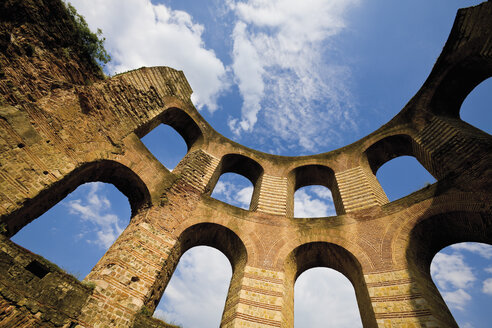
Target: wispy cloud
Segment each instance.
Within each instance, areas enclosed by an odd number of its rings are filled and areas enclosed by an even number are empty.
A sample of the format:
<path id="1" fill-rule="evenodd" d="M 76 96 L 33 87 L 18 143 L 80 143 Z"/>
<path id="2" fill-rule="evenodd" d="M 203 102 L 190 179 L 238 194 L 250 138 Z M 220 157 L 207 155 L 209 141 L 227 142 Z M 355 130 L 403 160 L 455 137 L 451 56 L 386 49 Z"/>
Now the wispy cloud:
<path id="1" fill-rule="evenodd" d="M 450 246 L 453 250 L 464 251 L 466 251 L 478 254 L 486 259 L 491 259 L 492 257 L 492 248 L 490 245 L 479 243 L 475 243 L 468 242 L 464 243 L 460 243 Z"/>
<path id="2" fill-rule="evenodd" d="M 211 49 L 207 49 L 202 39 L 203 26 L 193 21 L 192 17 L 186 12 L 172 9 L 162 4 L 154 4 L 149 0 L 96 0 L 92 1 L 78 0 L 71 0 L 79 12 L 83 14 L 92 28 L 102 28 L 106 41 L 106 47 L 113 59 L 108 65 L 108 69 L 111 73 L 122 72 L 144 66 L 160 66 L 164 65 L 183 70 L 194 91 L 193 98 L 194 103 L 199 109 L 205 107 L 212 112 L 217 109 L 217 97 L 228 88 L 226 69 L 221 61 Z"/>
<path id="3" fill-rule="evenodd" d="M 483 282 L 482 291 L 483 293 L 487 294 L 492 295 L 492 278 L 488 278 Z"/>
<path id="4" fill-rule="evenodd" d="M 470 288 L 476 279 L 471 267 L 464 261 L 464 256 L 458 253 L 448 254 L 441 252 L 434 257 L 431 266 L 431 273 L 434 280 L 441 291 L 441 293 L 446 302 L 453 308 L 460 310 L 464 310 L 465 305 L 472 299 L 471 295 L 465 291 L 465 290 Z"/>
<path id="5" fill-rule="evenodd" d="M 241 118 L 230 118 L 229 128 L 237 135 L 253 131 L 261 114 L 263 118 L 260 124 L 266 134 L 279 136 L 284 142 L 294 142 L 306 150 L 313 150 L 318 146 L 334 140 L 337 130 L 355 127 L 352 118 L 354 114 L 348 83 L 350 76 L 350 69 L 346 66 L 336 64 L 333 53 L 336 51 L 330 41 L 345 28 L 344 13 L 358 1 L 356 0 L 312 0 L 308 3 L 291 0 L 251 0 L 241 2 L 231 3 L 231 8 L 238 18 L 232 35 L 234 42 L 232 69 L 243 100 Z M 327 129 L 335 124 L 341 129 Z"/>
<path id="6" fill-rule="evenodd" d="M 69 201 L 67 205 L 69 209 L 69 213 L 75 215 L 80 219 L 92 225 L 92 229 L 87 229 L 78 236 L 80 238 L 85 236 L 91 231 L 95 231 L 97 238 L 95 239 L 87 239 L 87 242 L 95 244 L 105 249 L 109 248 L 109 247 L 121 233 L 123 229 L 120 224 L 120 220 L 115 214 L 111 213 L 111 203 L 100 191 L 102 184 L 100 183 L 91 183 L 88 193 L 84 199 L 77 199 Z"/>
<path id="7" fill-rule="evenodd" d="M 212 195 L 213 197 L 228 203 L 245 209 L 249 209 L 251 201 L 253 190 L 253 186 L 243 186 L 245 185 L 237 182 L 239 181 L 233 179 L 230 181 L 221 178 L 217 183 L 213 191 Z"/>

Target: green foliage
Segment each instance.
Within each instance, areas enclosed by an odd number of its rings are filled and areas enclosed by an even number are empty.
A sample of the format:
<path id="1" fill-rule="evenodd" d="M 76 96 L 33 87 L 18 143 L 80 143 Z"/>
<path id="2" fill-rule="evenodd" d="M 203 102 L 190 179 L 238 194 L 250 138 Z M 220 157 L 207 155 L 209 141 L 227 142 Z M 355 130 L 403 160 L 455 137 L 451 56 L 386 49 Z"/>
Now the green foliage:
<path id="1" fill-rule="evenodd" d="M 152 313 L 145 305 L 141 307 L 140 312 L 141 314 L 145 316 L 150 317 L 152 316 Z"/>
<path id="2" fill-rule="evenodd" d="M 87 23 L 82 15 L 78 14 L 76 10 L 71 3 L 65 3 L 66 7 L 69 14 L 73 21 L 76 31 L 79 42 L 78 46 L 79 46 L 82 51 L 84 55 L 88 56 L 92 62 L 94 64 L 98 66 L 99 63 L 106 64 L 111 60 L 110 56 L 107 52 L 104 47 L 104 43 L 105 39 L 102 35 L 102 30 L 98 28 L 96 33 L 91 32 L 89 28 Z"/>

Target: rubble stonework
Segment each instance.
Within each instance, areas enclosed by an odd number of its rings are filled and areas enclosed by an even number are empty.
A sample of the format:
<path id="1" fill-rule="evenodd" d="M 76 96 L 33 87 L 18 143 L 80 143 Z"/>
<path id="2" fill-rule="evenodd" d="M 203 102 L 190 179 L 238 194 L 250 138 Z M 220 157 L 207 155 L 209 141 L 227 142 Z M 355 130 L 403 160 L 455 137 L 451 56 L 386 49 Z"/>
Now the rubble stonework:
<path id="1" fill-rule="evenodd" d="M 472 241 L 492 244 L 492 136 L 460 120 L 460 105 L 473 88 L 492 74 L 492 2 L 459 10 L 448 40 L 423 87 L 394 118 L 373 133 L 341 149 L 312 156 L 286 157 L 257 152 L 222 137 L 201 117 L 190 100 L 191 90 L 183 73 L 166 67 L 143 68 L 105 79 L 100 77 L 73 47 L 73 30 L 60 0 L 6 0 L 0 6 L 0 218 L 2 233 L 9 238 L 83 183 L 97 181 L 112 183 L 129 198 L 133 214 L 128 226 L 82 283 L 4 237 L 0 241 L 0 326 L 17 327 L 167 327 L 141 313 L 153 313 L 183 252 L 199 244 L 217 248 L 229 258 L 233 272 L 220 327 L 293 327 L 294 285 L 296 278 L 307 269 L 322 266 L 341 271 L 354 286 L 364 327 L 458 327 L 430 276 L 430 260 L 442 248 L 457 242 Z M 381 165 L 403 154 L 414 156 L 438 181 L 395 202 L 389 202 L 375 175 Z M 149 152 L 140 139 L 162 122 L 171 126 L 185 139 L 189 152 L 171 173 Z M 298 188 L 314 184 L 327 186 L 333 194 L 337 216 L 325 218 L 293 218 L 293 194 Z M 229 171 L 248 177 L 254 187 L 251 208 L 245 211 L 209 197 L 220 176 Z"/>

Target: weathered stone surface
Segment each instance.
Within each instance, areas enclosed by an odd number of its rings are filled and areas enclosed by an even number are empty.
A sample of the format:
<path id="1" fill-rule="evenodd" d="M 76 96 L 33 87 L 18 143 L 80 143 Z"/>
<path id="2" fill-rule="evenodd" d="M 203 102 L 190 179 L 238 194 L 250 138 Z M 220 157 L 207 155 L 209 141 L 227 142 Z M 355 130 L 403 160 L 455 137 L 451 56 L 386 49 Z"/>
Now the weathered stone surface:
<path id="1" fill-rule="evenodd" d="M 131 327 L 160 326 L 155 320 L 141 316 L 142 308 L 153 312 L 182 254 L 193 246 L 206 245 L 222 250 L 234 267 L 221 327 L 293 327 L 294 280 L 304 271 L 315 266 L 332 267 L 347 276 L 354 285 L 364 327 L 457 327 L 455 322 L 429 275 L 430 259 L 443 247 L 460 241 L 476 241 L 492 244 L 492 137 L 460 120 L 458 111 L 464 98 L 479 83 L 492 75 L 492 1 L 459 11 L 448 41 L 426 82 L 400 113 L 379 129 L 359 141 L 332 152 L 302 157 L 281 157 L 251 150 L 221 136 L 201 117 L 190 101 L 191 89 L 182 72 L 165 67 L 142 68 L 104 80 L 75 47 L 74 34 L 60 0 L 8 1 L 0 4 L 0 216 L 2 232 L 10 237 L 84 182 L 95 181 L 111 182 L 128 197 L 133 211 L 130 224 L 85 279 L 96 286 L 92 292 L 77 281 L 52 268 L 40 258 L 2 238 L 0 257 L 0 326 Z M 375 175 L 380 165 L 402 154 L 414 156 L 439 181 L 395 202 L 389 202 Z M 171 173 L 144 147 L 140 139 L 160 123 L 169 124 L 181 134 L 188 145 L 188 153 Z M 327 218 L 293 219 L 293 194 L 297 188 L 314 184 L 321 184 L 332 190 L 337 216 Z M 242 210 L 209 197 L 221 174 L 229 172 L 241 173 L 255 185 L 250 210 Z M 64 297 L 54 299 L 51 291 Z"/>

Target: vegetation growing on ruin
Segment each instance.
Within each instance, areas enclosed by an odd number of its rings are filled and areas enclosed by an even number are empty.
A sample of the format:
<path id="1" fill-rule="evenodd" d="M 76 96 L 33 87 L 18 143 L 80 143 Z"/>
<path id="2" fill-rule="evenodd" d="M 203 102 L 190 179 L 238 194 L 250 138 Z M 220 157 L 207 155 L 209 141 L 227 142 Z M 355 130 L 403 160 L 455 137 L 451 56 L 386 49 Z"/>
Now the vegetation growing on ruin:
<path id="1" fill-rule="evenodd" d="M 74 25 L 77 36 L 78 43 L 77 45 L 88 59 L 89 58 L 93 65 L 97 66 L 106 64 L 112 59 L 104 47 L 105 38 L 102 35 L 102 31 L 99 27 L 96 33 L 93 33 L 90 29 L 84 17 L 77 12 L 74 6 L 70 3 L 65 3 L 67 10 Z"/>

